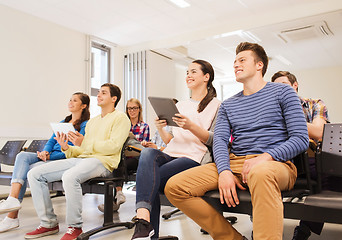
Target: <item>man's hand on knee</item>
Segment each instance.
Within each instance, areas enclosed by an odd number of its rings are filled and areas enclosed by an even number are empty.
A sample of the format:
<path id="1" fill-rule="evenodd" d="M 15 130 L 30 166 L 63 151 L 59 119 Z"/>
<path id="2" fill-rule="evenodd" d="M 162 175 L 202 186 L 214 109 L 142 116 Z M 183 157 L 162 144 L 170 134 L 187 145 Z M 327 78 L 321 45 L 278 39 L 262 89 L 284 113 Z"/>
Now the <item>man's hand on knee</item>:
<path id="1" fill-rule="evenodd" d="M 264 153 L 256 157 L 248 159 L 245 160 L 241 174 L 242 176 L 242 182 L 246 184 L 248 184 L 247 181 L 248 175 L 250 171 L 254 166 L 266 161 L 272 161 L 274 160 L 271 155 L 267 153 Z"/>
<path id="2" fill-rule="evenodd" d="M 239 201 L 236 190 L 237 185 L 240 189 L 245 190 L 245 188 L 239 183 L 238 179 L 234 176 L 232 172 L 228 170 L 227 170 L 220 172 L 219 176 L 218 187 L 219 185 L 220 199 L 222 205 L 225 201 L 229 208 L 231 206 L 235 207 L 238 203 L 239 205 Z"/>

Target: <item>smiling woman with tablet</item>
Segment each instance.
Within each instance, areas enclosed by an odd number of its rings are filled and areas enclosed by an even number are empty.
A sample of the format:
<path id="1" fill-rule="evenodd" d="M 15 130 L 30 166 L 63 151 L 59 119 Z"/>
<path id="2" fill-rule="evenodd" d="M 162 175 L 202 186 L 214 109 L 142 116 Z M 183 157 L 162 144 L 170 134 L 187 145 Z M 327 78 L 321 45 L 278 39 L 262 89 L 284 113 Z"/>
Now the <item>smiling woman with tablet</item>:
<path id="1" fill-rule="evenodd" d="M 175 123 L 171 134 L 163 129 L 167 125 L 167 120 L 156 119 L 155 124 L 163 140 L 167 145 L 163 151 L 152 148 L 147 148 L 143 149 L 140 156 L 136 179 L 136 203 L 137 217 L 135 231 L 132 239 L 158 239 L 159 235 L 160 204 L 159 197 L 159 192 L 163 192 L 167 180 L 174 175 L 185 170 L 211 161 L 210 154 L 208 154 L 208 146 L 212 145 L 213 129 L 215 118 L 220 102 L 216 97 L 216 91 L 212 84 L 214 77 L 214 71 L 210 63 L 203 60 L 195 60 L 189 65 L 186 80 L 187 87 L 191 90 L 191 98 L 187 100 L 178 102 L 176 105 L 179 112 L 175 114 L 172 118 L 168 120 L 168 124 L 171 125 L 171 120 Z"/>
<path id="2" fill-rule="evenodd" d="M 7 199 L 0 203 L 0 214 L 7 212 L 9 212 L 6 218 L 0 222 L 0 233 L 14 228 L 19 227 L 18 211 L 21 207 L 20 203 L 23 199 L 26 190 L 27 178 L 27 174 L 30 169 L 36 165 L 50 160 L 65 159 L 65 154 L 61 151 L 61 147 L 55 139 L 56 135 L 54 133 L 46 144 L 42 152 L 33 153 L 27 152 L 22 152 L 17 155 L 12 176 L 10 193 Z M 86 124 L 90 117 L 89 106 L 90 99 L 88 95 L 80 92 L 77 92 L 72 95 L 68 104 L 68 108 L 71 113 L 60 123 L 71 123 L 77 132 L 69 132 L 68 136 L 70 145 L 80 145 L 83 139 Z"/>

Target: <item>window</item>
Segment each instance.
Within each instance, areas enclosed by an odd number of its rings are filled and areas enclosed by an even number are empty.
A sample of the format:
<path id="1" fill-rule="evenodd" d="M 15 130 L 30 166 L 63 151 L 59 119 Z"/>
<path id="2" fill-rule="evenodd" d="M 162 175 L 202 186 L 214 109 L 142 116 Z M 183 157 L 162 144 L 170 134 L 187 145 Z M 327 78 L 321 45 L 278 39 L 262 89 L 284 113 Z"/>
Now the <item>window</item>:
<path id="1" fill-rule="evenodd" d="M 91 49 L 91 84 L 90 109 L 91 117 L 101 114 L 101 109 L 97 105 L 97 94 L 101 86 L 105 83 L 110 83 L 110 68 L 109 70 L 110 62 L 110 48 L 105 45 L 94 42 L 92 42 Z"/>
<path id="2" fill-rule="evenodd" d="M 221 100 L 222 101 L 234 95 L 243 90 L 243 85 L 240 83 L 236 82 L 234 78 L 227 78 L 225 79 L 219 79 L 216 83 L 214 80 L 214 85 L 217 91 L 217 98 Z"/>

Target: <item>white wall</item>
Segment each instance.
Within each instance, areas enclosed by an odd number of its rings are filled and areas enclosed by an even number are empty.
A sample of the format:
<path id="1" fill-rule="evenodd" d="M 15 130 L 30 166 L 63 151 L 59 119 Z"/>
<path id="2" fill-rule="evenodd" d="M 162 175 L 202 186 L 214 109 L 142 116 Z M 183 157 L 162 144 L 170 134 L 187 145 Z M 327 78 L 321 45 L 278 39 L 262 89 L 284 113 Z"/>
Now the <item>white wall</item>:
<path id="1" fill-rule="evenodd" d="M 333 67 L 314 69 L 305 70 L 293 72 L 296 76 L 299 83 L 299 95 L 303 97 L 318 98 L 323 100 L 327 106 L 330 119 L 331 123 L 342 123 L 342 106 L 341 108 L 342 98 L 341 90 L 342 88 L 342 69 L 341 65 L 336 67 Z"/>
<path id="2" fill-rule="evenodd" d="M 175 84 L 176 90 L 174 98 L 175 98 L 180 101 L 181 100 L 185 100 L 189 98 L 190 96 L 190 91 L 187 86 L 186 83 L 186 73 L 188 68 L 189 67 L 184 65 L 178 64 L 176 64 L 175 67 Z"/>
<path id="3" fill-rule="evenodd" d="M 0 60 L 1 84 L 0 105 L 1 114 L 0 123 L 0 137 L 49 137 L 51 133 L 49 122 L 62 120 L 68 113 L 67 104 L 72 93 L 86 90 L 86 35 L 20 12 L 0 5 Z"/>
<path id="4" fill-rule="evenodd" d="M 189 97 L 184 78 L 185 76 L 186 68 L 179 67 L 175 62 L 169 59 L 149 51 L 147 51 L 147 68 L 146 72 L 147 86 L 147 96 L 166 97 L 172 98 L 176 98 L 179 100 L 186 99 Z M 147 119 L 143 120 L 150 125 L 151 131 L 151 137 L 152 137 L 156 129 L 154 125 L 154 120 L 156 116 L 154 111 L 152 107 L 148 101 L 146 110 L 147 112 Z"/>
<path id="5" fill-rule="evenodd" d="M 0 139 L 17 138 L 25 139 L 40 138 L 47 138 L 52 134 L 49 123 L 61 120 L 68 114 L 67 104 L 71 94 L 77 91 L 82 91 L 88 93 L 90 89 L 87 80 L 89 73 L 88 57 L 89 45 L 89 39 L 86 35 L 60 26 L 27 14 L 0 5 L 0 33 L 2 37 L 0 41 L 0 67 L 2 75 L 1 82 L 0 107 L 1 111 L 0 126 Z M 171 60 L 148 51 L 147 56 L 147 96 L 160 96 L 181 99 L 188 99 L 189 93 L 185 84 L 185 77 L 186 67 L 176 64 Z M 111 61 L 116 68 L 111 70 L 112 81 L 123 90 L 124 86 L 123 73 L 124 66 L 123 49 L 119 47 L 114 47 Z M 144 120 L 150 124 L 153 133 L 155 129 L 154 124 L 155 113 L 148 103 L 148 117 Z M 124 104 L 123 97 L 118 106 L 119 110 L 124 110 Z M 7 23 L 11 22 L 10 28 Z"/>

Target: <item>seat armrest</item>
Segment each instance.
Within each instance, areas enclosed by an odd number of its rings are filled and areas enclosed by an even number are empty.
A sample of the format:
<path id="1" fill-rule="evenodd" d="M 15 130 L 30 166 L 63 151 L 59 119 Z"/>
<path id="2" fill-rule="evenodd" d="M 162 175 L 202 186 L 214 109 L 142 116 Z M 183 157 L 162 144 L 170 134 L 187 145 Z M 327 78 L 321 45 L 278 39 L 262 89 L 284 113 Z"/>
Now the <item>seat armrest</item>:
<path id="1" fill-rule="evenodd" d="M 140 152 L 143 150 L 137 147 L 132 145 L 128 145 L 127 148 L 128 151 L 135 151 L 140 153 Z"/>

